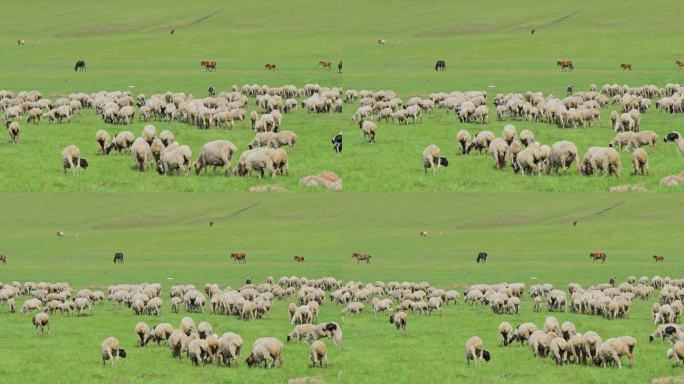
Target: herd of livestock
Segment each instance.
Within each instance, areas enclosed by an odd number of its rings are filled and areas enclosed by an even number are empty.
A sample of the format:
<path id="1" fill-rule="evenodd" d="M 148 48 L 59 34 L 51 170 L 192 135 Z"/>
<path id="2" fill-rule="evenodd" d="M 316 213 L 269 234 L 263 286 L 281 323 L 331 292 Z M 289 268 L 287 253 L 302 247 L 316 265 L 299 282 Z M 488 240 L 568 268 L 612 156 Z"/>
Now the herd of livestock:
<path id="1" fill-rule="evenodd" d="M 533 174 L 566 172 L 574 164 L 582 175 L 602 174 L 620 176 L 621 167 L 619 150 L 631 150 L 633 174 L 647 174 L 649 167 L 648 149 L 652 149 L 660 139 L 654 131 L 641 129 L 641 116 L 653 110 L 669 113 L 684 113 L 684 88 L 677 84 L 667 84 L 662 88 L 652 85 L 633 87 L 607 84 L 600 88 L 592 84 L 588 91 L 572 93 L 563 98 L 536 92 L 497 94 L 492 97 L 483 91 L 443 92 L 401 100 L 394 91 L 343 90 L 337 87 L 329 88 L 307 83 L 302 89 L 295 86 L 272 87 L 255 85 L 233 86 L 230 91 L 215 94 L 212 88 L 209 96 L 199 99 L 181 92 L 147 95 L 122 92 L 75 93 L 51 101 L 37 91 L 20 92 L 0 91 L 0 106 L 11 141 L 18 144 L 22 124 L 56 124 L 68 122 L 83 109 L 93 109 L 106 125 L 125 126 L 138 121 L 180 122 L 202 129 L 243 127 L 249 123 L 256 135 L 233 167 L 233 155 L 239 148 L 227 139 L 207 143 L 195 159 L 194 166 L 197 173 L 210 166 L 238 175 L 259 174 L 284 175 L 288 173 L 288 149 L 294 151 L 298 136 L 295 132 L 281 129 L 285 115 L 300 107 L 309 114 L 342 113 L 344 104 L 358 104 L 351 118 L 371 144 L 377 141 L 382 123 L 419 124 L 437 108 L 454 114 L 458 122 L 485 126 L 490 124 L 490 108 L 494 109 L 497 121 L 507 121 L 500 135 L 485 129 L 473 134 L 463 128 L 455 135 L 461 154 L 489 152 L 496 168 L 503 169 L 508 163 L 516 173 Z M 153 124 L 147 124 L 139 136 L 127 129 L 112 134 L 101 128 L 95 135 L 100 154 L 131 152 L 137 170 L 146 171 L 152 163 L 161 174 L 189 174 L 194 152 L 186 145 L 176 142 L 174 134 L 169 130 L 158 133 Z M 603 108 L 613 107 L 610 113 L 610 127 L 616 132 L 613 141 L 589 148 L 582 157 L 574 142 L 563 141 L 547 144 L 540 143 L 530 128 L 519 132 L 513 123 L 517 121 L 552 124 L 562 129 L 587 127 L 598 122 Z M 425 172 L 448 166 L 448 160 L 437 145 L 427 146 L 422 155 Z M 71 144 L 61 153 L 64 171 L 70 168 L 75 172 L 88 166 L 77 145 Z M 684 155 L 684 139 L 677 131 L 664 136 L 665 141 L 675 142 L 680 153 Z M 342 152 L 342 133 L 332 140 L 336 152 Z"/>
<path id="2" fill-rule="evenodd" d="M 461 291 L 436 287 L 427 282 L 343 282 L 332 277 L 313 279 L 285 275 L 277 280 L 272 277 L 257 285 L 248 280 L 238 289 L 207 282 L 201 290 L 192 285 L 173 285 L 165 296 L 159 283 L 109 285 L 106 290 L 74 289 L 68 283 L 26 282 L 0 283 L 0 302 L 9 313 L 32 314 L 31 322 L 40 334 L 56 332 L 53 322 L 55 315 L 63 316 L 57 322 L 59 329 L 68 321 L 65 316 L 97 316 L 98 309 L 108 301 L 117 309 L 128 308 L 132 316 L 147 315 L 156 316 L 161 320 L 151 326 L 139 321 L 131 331 L 139 348 L 165 345 L 171 357 L 181 360 L 187 357 L 194 365 L 216 364 L 224 366 L 239 365 L 245 340 L 236 332 L 219 333 L 206 319 L 196 325 L 191 315 L 209 319 L 216 316 L 233 316 L 245 322 L 268 318 L 275 303 L 289 301 L 287 322 L 292 328 L 288 335 L 266 336 L 255 340 L 245 361 L 250 366 L 276 367 L 284 364 L 284 342 L 309 343 L 311 366 L 327 367 L 328 353 L 325 339 L 343 350 L 342 324 L 334 321 L 320 321 L 322 306 L 342 305 L 341 316 L 362 316 L 364 312 L 387 313 L 386 319 L 400 335 L 406 334 L 411 317 L 421 315 L 413 321 L 431 321 L 422 315 L 442 314 L 450 304 L 488 307 L 495 314 L 512 314 L 523 317 L 521 302 L 528 296 L 536 313 L 545 310 L 552 312 L 541 325 L 525 321 L 515 327 L 505 321 L 483 337 L 474 336 L 464 342 L 466 363 L 474 360 L 477 365 L 496 357 L 483 346 L 486 339 L 491 346 L 498 337 L 503 348 L 527 344 L 536 358 L 551 357 L 558 366 L 569 363 L 621 368 L 624 356 L 633 365 L 637 339 L 631 336 L 601 335 L 589 329 L 580 330 L 570 321 L 559 322 L 556 317 L 568 312 L 612 319 L 630 317 L 633 301 L 654 299 L 650 316 L 656 327 L 647 342 L 668 340 L 673 346 L 663 353 L 677 363 L 684 361 L 684 326 L 677 324 L 684 310 L 684 280 L 657 276 L 652 278 L 629 276 L 623 283 L 611 282 L 588 287 L 572 282 L 563 290 L 546 283 L 527 286 L 523 283 L 474 284 Z M 127 352 L 118 338 L 110 336 L 103 341 L 100 352 L 103 363 L 127 357 Z M 177 327 L 162 320 L 165 310 L 188 313 Z M 128 335 L 117 335 L 123 340 L 129 339 Z M 17 302 L 22 297 L 26 298 L 20 306 Z"/>

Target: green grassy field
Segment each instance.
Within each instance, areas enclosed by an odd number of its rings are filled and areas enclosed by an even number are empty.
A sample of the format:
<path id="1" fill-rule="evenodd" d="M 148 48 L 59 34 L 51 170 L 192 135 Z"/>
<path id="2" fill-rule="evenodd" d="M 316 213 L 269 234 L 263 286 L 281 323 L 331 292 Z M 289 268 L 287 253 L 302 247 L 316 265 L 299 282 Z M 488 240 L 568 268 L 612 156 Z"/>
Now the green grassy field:
<path id="1" fill-rule="evenodd" d="M 397 10 L 357 1 L 322 5 L 304 1 L 288 2 L 288 10 L 280 9 L 280 3 L 232 4 L 170 2 L 163 10 L 152 9 L 148 3 L 124 1 L 109 6 L 86 2 L 71 3 L 66 13 L 61 5 L 41 2 L 8 4 L 7 14 L 35 15 L 35 24 L 16 17 L 1 25 L 3 59 L 0 63 L 0 88 L 17 91 L 35 88 L 51 99 L 76 91 L 131 90 L 134 94 L 177 91 L 204 97 L 209 84 L 222 91 L 234 84 L 303 85 L 311 82 L 348 89 L 394 89 L 403 100 L 439 91 L 486 90 L 489 94 L 535 90 L 562 96 L 569 82 L 584 91 L 592 84 L 616 83 L 634 85 L 681 82 L 683 73 L 673 62 L 684 57 L 678 46 L 677 1 L 666 1 L 651 9 L 631 0 L 621 6 L 586 1 L 543 5 L 536 1 L 515 2 L 515 11 L 497 1 L 451 2 L 396 3 Z M 94 133 L 103 127 L 113 134 L 127 128 L 139 135 L 144 124 L 139 121 L 129 127 L 107 126 L 89 110 L 78 114 L 71 123 L 60 126 L 23 126 L 20 146 L 0 142 L 0 189 L 6 191 L 110 191 L 131 192 L 186 191 L 243 191 L 262 183 L 281 183 L 289 190 L 303 190 L 296 183 L 302 177 L 329 169 L 342 176 L 346 191 L 605 191 L 618 184 L 644 184 L 647 190 L 667 190 L 657 184 L 661 177 L 682 172 L 684 160 L 672 145 L 660 142 L 650 154 L 651 177 L 631 177 L 630 153 L 622 154 L 622 179 L 585 178 L 572 171 L 569 177 L 518 178 L 509 168 L 497 173 L 489 156 L 458 156 L 454 134 L 463 127 L 473 134 L 487 128 L 499 134 L 505 122 L 496 122 L 490 100 L 491 123 L 485 127 L 460 123 L 440 109 L 425 117 L 424 123 L 406 127 L 380 123 L 376 145 L 366 144 L 350 118 L 358 105 L 348 104 L 341 115 L 312 116 L 301 110 L 285 116 L 283 128 L 299 134 L 299 151 L 290 154 L 291 177 L 275 180 L 226 178 L 162 178 L 155 174 L 136 174 L 129 156 L 96 158 Z M 614 134 L 608 127 L 609 108 L 603 110 L 601 122 L 591 128 L 562 130 L 550 125 L 514 122 L 519 131 L 530 128 L 544 145 L 565 139 L 575 141 L 582 153 L 590 146 L 606 146 Z M 197 156 L 203 143 L 219 138 L 231 139 L 242 152 L 253 135 L 249 129 L 199 131 L 190 125 L 154 122 L 158 129 L 171 129 Z M 79 179 L 62 176 L 59 154 L 67 144 L 79 145 L 92 168 Z M 452 162 L 439 178 L 422 175 L 421 150 L 434 142 Z M 642 118 L 642 129 L 655 130 L 661 137 L 681 126 L 681 116 L 663 114 L 654 109 Z M 345 133 L 345 153 L 336 157 L 328 142 L 340 129 Z M 320 60 L 344 61 L 344 74 L 319 69 Z M 578 68 L 572 73 L 558 71 L 555 60 L 571 57 Z M 218 71 L 206 74 L 197 64 L 204 59 L 218 60 Z M 76 74 L 71 68 L 77 59 L 87 60 L 88 72 Z M 446 59 L 449 71 L 436 73 L 432 68 L 436 59 Z M 632 63 L 635 70 L 624 73 L 617 68 L 622 62 Z M 277 63 L 277 72 L 264 71 L 263 64 Z M 16 46 L 15 37 L 27 40 L 26 46 Z M 387 46 L 376 45 L 378 38 L 387 38 Z M 267 9 L 275 9 L 272 17 L 262 16 Z M 172 37 L 168 32 L 173 26 L 178 31 Z"/>
<path id="2" fill-rule="evenodd" d="M 345 349 L 329 348 L 330 368 L 322 370 L 308 369 L 306 345 L 287 344 L 283 369 L 250 371 L 245 365 L 235 369 L 214 367 L 196 368 L 172 360 L 166 347 L 136 348 L 133 327 L 137 321 L 178 323 L 186 313 L 172 314 L 168 306 L 168 290 L 172 284 L 215 282 L 223 286 L 239 287 L 247 275 L 260 282 L 268 276 L 335 277 L 344 281 L 428 281 L 435 286 L 460 289 L 474 283 L 523 282 L 528 286 L 546 281 L 563 290 L 570 281 L 588 287 L 605 281 L 614 274 L 620 282 L 630 275 L 681 277 L 680 236 L 684 228 L 674 207 L 683 204 L 678 194 L 655 200 L 648 195 L 597 195 L 590 199 L 584 194 L 314 194 L 277 195 L 266 198 L 245 194 L 3 194 L 0 204 L 4 219 L 0 224 L 2 252 L 9 256 L 7 265 L 0 266 L 0 281 L 67 281 L 75 288 L 105 289 L 111 283 L 161 282 L 163 286 L 164 310 L 162 317 L 134 316 L 127 308 L 114 308 L 110 302 L 81 318 L 52 315 L 52 336 L 35 336 L 28 316 L 7 313 L 6 306 L 0 307 L 4 347 L 0 352 L 0 374 L 10 382 L 184 382 L 189 381 L 281 383 L 292 377 L 321 376 L 328 382 L 512 382 L 517 383 L 563 381 L 597 383 L 645 382 L 652 377 L 682 373 L 665 358 L 666 345 L 647 342 L 654 326 L 650 317 L 650 302 L 637 301 L 628 319 L 610 321 L 595 316 L 555 313 L 560 321 L 572 320 L 581 332 L 595 330 L 605 338 L 630 334 L 638 339 L 635 367 L 622 370 L 572 366 L 554 367 L 552 361 L 535 359 L 528 347 L 499 347 L 496 329 L 500 321 L 542 323 L 548 312 L 533 313 L 529 297 L 525 296 L 520 316 L 494 315 L 486 308 L 461 304 L 448 306 L 441 315 L 409 317 L 407 336 L 398 336 L 383 314 L 341 318 L 340 307 L 326 301 L 319 321 L 337 321 L 343 325 Z M 248 347 L 256 338 L 269 335 L 284 339 L 289 330 L 286 306 L 292 299 L 276 302 L 268 319 L 244 322 L 231 317 L 193 314 L 194 321 L 208 320 L 217 332 L 238 331 Z M 482 369 L 466 368 L 463 358 L 463 342 L 472 335 L 482 336 L 494 359 Z M 130 355 L 115 369 L 101 367 L 98 344 L 109 335 L 117 336 Z M 354 250 L 374 254 L 372 265 L 357 265 L 349 256 Z M 246 265 L 232 264 L 226 254 L 231 250 L 246 250 L 249 258 Z M 609 254 L 606 265 L 591 264 L 586 253 L 599 249 Z M 110 257 L 118 249 L 126 253 L 125 265 L 113 265 Z M 473 262 L 479 250 L 487 250 L 491 256 L 485 265 Z M 653 264 L 651 254 L 665 255 L 664 264 Z M 292 262 L 294 254 L 306 256 L 304 265 Z M 417 235 L 420 229 L 430 232 L 426 239 Z M 65 232 L 63 239 L 54 235 L 59 229 Z"/>

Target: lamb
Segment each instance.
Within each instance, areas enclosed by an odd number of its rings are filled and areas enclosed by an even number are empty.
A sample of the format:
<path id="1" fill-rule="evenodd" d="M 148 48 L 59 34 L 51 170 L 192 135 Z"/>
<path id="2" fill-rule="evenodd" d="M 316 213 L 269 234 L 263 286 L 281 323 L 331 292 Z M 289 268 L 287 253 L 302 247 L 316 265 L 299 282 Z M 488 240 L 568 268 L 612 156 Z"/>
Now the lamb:
<path id="1" fill-rule="evenodd" d="M 207 341 L 203 339 L 193 339 L 188 345 L 187 352 L 189 357 L 192 364 L 198 366 L 203 366 L 205 360 L 209 354 L 209 347 Z"/>
<path id="2" fill-rule="evenodd" d="M 72 168 L 72 174 L 76 175 L 80 172 L 81 168 L 86 169 L 88 165 L 87 161 L 81 157 L 79 148 L 74 145 L 68 145 L 62 152 L 61 156 L 64 172 L 65 175 L 68 168 Z"/>
<path id="3" fill-rule="evenodd" d="M 483 342 L 481 338 L 477 336 L 473 336 L 466 341 L 465 348 L 465 355 L 467 364 L 469 367 L 470 360 L 474 360 L 476 366 L 480 366 L 482 360 L 489 361 L 490 359 L 490 353 L 483 348 Z"/>
<path id="4" fill-rule="evenodd" d="M 258 132 L 248 146 L 250 150 L 259 147 L 264 147 L 277 148 L 278 146 L 276 135 L 275 133 L 270 131 L 264 132 Z"/>
<path id="5" fill-rule="evenodd" d="M 401 311 L 394 314 L 390 315 L 389 320 L 390 324 L 394 324 L 397 330 L 397 332 L 403 333 L 405 334 L 407 322 L 407 318 L 408 316 L 405 312 Z"/>
<path id="6" fill-rule="evenodd" d="M 232 360 L 237 366 L 243 342 L 242 338 L 237 333 L 228 332 L 223 334 L 219 340 L 219 358 L 222 364 L 225 365 L 230 366 Z"/>
<path id="7" fill-rule="evenodd" d="M 474 139 L 467 148 L 466 153 L 470 153 L 471 149 L 477 149 L 481 155 L 482 151 L 488 149 L 490 144 L 496 137 L 493 132 L 489 131 L 482 131 L 477 134 Z"/>
<path id="8" fill-rule="evenodd" d="M 145 125 L 143 129 L 142 136 L 143 139 L 150 145 L 151 145 L 153 141 L 156 137 L 156 127 L 153 125 Z M 169 144 L 164 144 L 167 145 Z"/>
<path id="9" fill-rule="evenodd" d="M 113 368 L 115 364 L 115 360 L 117 360 L 120 358 L 126 358 L 126 351 L 120 348 L 119 342 L 116 338 L 112 337 L 107 337 L 101 345 L 101 355 L 103 367 L 108 359 L 111 363 Z"/>
<path id="10" fill-rule="evenodd" d="M 364 304 L 360 302 L 351 302 L 343 309 L 342 313 L 345 315 L 353 315 L 360 314 L 364 309 Z"/>
<path id="11" fill-rule="evenodd" d="M 168 146 L 174 142 L 175 142 L 175 137 L 173 133 L 169 130 L 165 130 L 160 133 L 159 138 L 165 147 Z"/>
<path id="12" fill-rule="evenodd" d="M 104 130 L 98 130 L 96 134 L 96 140 L 98 144 L 99 153 L 103 155 L 107 153 L 107 148 L 110 144 L 111 140 L 111 138 L 108 132 Z"/>
<path id="13" fill-rule="evenodd" d="M 448 162 L 446 158 L 441 156 L 441 150 L 437 146 L 433 144 L 426 147 L 422 154 L 423 163 L 424 169 L 425 174 L 427 174 L 427 169 L 432 168 L 433 175 L 436 175 L 437 169 L 443 165 L 448 167 Z"/>
<path id="14" fill-rule="evenodd" d="M 231 161 L 233 154 L 237 151 L 237 147 L 234 144 L 227 140 L 217 140 L 206 143 L 202 148 L 201 152 L 194 164 L 195 174 L 199 174 L 203 168 L 206 176 L 208 167 L 212 166 L 216 171 L 216 167 L 220 166 L 224 166 L 224 176 L 229 174 L 232 165 Z"/>
<path id="15" fill-rule="evenodd" d="M 42 336 L 44 333 L 44 329 L 46 326 L 48 330 L 48 334 L 51 334 L 51 332 L 49 320 L 49 316 L 47 313 L 43 312 L 38 312 L 32 319 L 32 323 L 35 327 L 36 329 L 36 333 L 38 333 L 38 328 L 40 328 L 41 334 Z"/>
<path id="16" fill-rule="evenodd" d="M 121 153 L 129 150 L 130 147 L 135 140 L 135 137 L 133 133 L 129 131 L 123 131 L 115 135 L 114 139 L 107 149 L 106 151 L 107 155 L 112 149 L 116 149 L 118 153 Z"/>
<path id="17" fill-rule="evenodd" d="M 533 133 L 529 130 L 524 130 L 520 133 L 519 138 L 520 142 L 525 146 L 527 146 L 530 144 L 535 142 L 535 138 Z"/>
<path id="18" fill-rule="evenodd" d="M 675 363 L 675 366 L 678 366 L 684 359 L 684 341 L 677 341 L 673 346 L 673 347 L 667 350 L 666 355 L 668 359 L 674 359 Z"/>
<path id="19" fill-rule="evenodd" d="M 561 337 L 555 337 L 549 344 L 549 350 L 553 358 L 557 365 L 562 365 L 567 362 L 567 343 L 565 339 Z"/>
<path id="20" fill-rule="evenodd" d="M 281 131 L 276 133 L 275 137 L 278 147 L 281 147 L 287 145 L 293 150 L 295 149 L 295 145 L 297 140 L 297 136 L 294 132 L 290 131 Z"/>
<path id="21" fill-rule="evenodd" d="M 363 133 L 364 137 L 364 138 L 368 136 L 369 142 L 373 143 L 375 142 L 375 138 L 377 127 L 377 126 L 374 122 L 366 120 L 363 120 L 359 122 L 359 126 Z"/>
<path id="22" fill-rule="evenodd" d="M 632 150 L 633 148 L 640 147 L 647 145 L 651 148 L 655 148 L 654 147 L 658 139 L 658 135 L 652 131 L 649 130 L 635 133 L 629 141 L 626 150 Z"/>
<path id="23" fill-rule="evenodd" d="M 133 159 L 135 167 L 140 171 L 143 172 L 145 171 L 149 162 L 151 161 L 152 157 L 151 147 L 150 146 L 145 139 L 141 137 L 135 140 L 130 149 Z"/>
<path id="24" fill-rule="evenodd" d="M 501 335 L 502 339 L 502 345 L 506 346 L 510 344 L 512 340 L 513 332 L 513 328 L 509 322 L 503 321 L 505 322 L 501 322 L 498 328 L 499 334 Z"/>
<path id="25" fill-rule="evenodd" d="M 490 144 L 488 149 L 493 158 L 495 166 L 498 171 L 505 167 L 506 160 L 506 156 L 508 149 L 508 145 L 506 140 L 502 138 L 495 138 Z"/>
<path id="26" fill-rule="evenodd" d="M 318 340 L 312 343 L 310 349 L 310 358 L 312 363 L 312 367 L 316 367 L 317 363 L 320 368 L 327 367 L 327 347 L 322 341 Z"/>
<path id="27" fill-rule="evenodd" d="M 249 367 L 258 366 L 263 365 L 265 369 L 269 366 L 274 367 L 277 365 L 282 366 L 283 362 L 282 349 L 283 351 L 283 343 L 277 339 L 272 337 L 264 337 L 256 340 L 253 345 L 252 350 L 246 361 Z"/>
<path id="28" fill-rule="evenodd" d="M 549 158 L 549 172 L 559 173 L 561 171 L 566 171 L 571 164 L 579 161 L 577 148 L 575 144 L 569 141 L 559 141 L 552 145 Z"/>
<path id="29" fill-rule="evenodd" d="M 649 161 L 647 152 L 641 148 L 637 148 L 632 155 L 631 159 L 633 166 L 633 175 L 638 175 L 639 173 L 642 175 L 647 175 L 649 168 Z"/>
<path id="30" fill-rule="evenodd" d="M 14 121 L 8 121 L 6 122 L 6 126 L 10 139 L 10 140 L 13 144 L 17 144 L 19 139 L 20 129 L 20 125 L 18 122 Z"/>
<path id="31" fill-rule="evenodd" d="M 675 142 L 677 146 L 679 152 L 684 156 L 684 140 L 678 132 L 674 131 L 670 133 L 664 138 L 665 143 L 666 142 Z"/>
<path id="32" fill-rule="evenodd" d="M 471 141 L 471 137 L 468 131 L 462 129 L 457 133 L 456 138 L 459 143 L 461 147 L 461 152 L 464 156 L 467 152 L 467 148 L 469 145 Z"/>
<path id="33" fill-rule="evenodd" d="M 506 124 L 508 125 L 505 125 L 502 131 L 501 137 L 509 146 L 517 137 L 517 131 L 515 126 L 511 124 Z"/>
<path id="34" fill-rule="evenodd" d="M 142 322 L 138 322 L 135 327 L 135 332 L 138 337 L 138 346 L 143 348 L 146 344 L 150 334 L 150 329 L 148 325 L 146 323 Z"/>
<path id="35" fill-rule="evenodd" d="M 609 143 L 608 147 L 619 147 L 620 150 L 623 150 L 624 147 L 628 147 L 630 142 L 636 134 L 630 130 L 625 132 L 621 132 L 617 133 L 614 139 Z"/>

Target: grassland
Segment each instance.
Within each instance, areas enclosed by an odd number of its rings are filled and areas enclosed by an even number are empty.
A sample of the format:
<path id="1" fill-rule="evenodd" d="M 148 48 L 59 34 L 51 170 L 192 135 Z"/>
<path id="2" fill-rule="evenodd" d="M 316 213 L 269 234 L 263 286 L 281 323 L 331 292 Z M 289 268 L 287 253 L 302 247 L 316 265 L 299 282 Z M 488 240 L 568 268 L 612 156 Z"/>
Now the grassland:
<path id="1" fill-rule="evenodd" d="M 77 288 L 103 289 L 113 283 L 162 282 L 165 299 L 171 284 L 216 282 L 222 286 L 239 286 L 247 275 L 262 282 L 268 275 L 330 276 L 346 281 L 429 281 L 436 286 L 461 289 L 466 285 L 481 282 L 549 282 L 562 289 L 571 281 L 587 286 L 603 282 L 613 274 L 621 281 L 630 275 L 681 277 L 680 245 L 681 219 L 672 207 L 683 204 L 680 196 L 654 200 L 647 195 L 599 195 L 587 200 L 586 194 L 355 194 L 300 194 L 263 197 L 246 194 L 80 194 L 4 194 L 0 206 L 4 219 L 0 224 L 3 235 L 2 252 L 9 256 L 8 264 L 0 267 L 0 281 L 67 281 Z M 184 314 L 171 314 L 166 302 L 162 318 L 137 317 L 108 303 L 94 309 L 92 316 L 69 318 L 54 314 L 51 336 L 35 337 L 29 318 L 0 309 L 5 349 L 0 350 L 0 374 L 11 381 L 60 382 L 127 382 L 164 383 L 188 381 L 282 383 L 288 378 L 321 375 L 328 382 L 506 382 L 520 383 L 562 381 L 596 383 L 644 382 L 653 377 L 678 374 L 664 355 L 665 345 L 647 343 L 647 337 L 654 327 L 650 318 L 650 302 L 637 302 L 627 320 L 610 320 L 584 315 L 556 314 L 560 320 L 573 320 L 580 331 L 595 330 L 605 337 L 629 334 L 638 338 L 635 368 L 621 370 L 571 366 L 556 368 L 550 360 L 535 360 L 527 347 L 499 348 L 496 330 L 499 321 L 542 323 L 548 312 L 534 313 L 526 296 L 519 317 L 494 315 L 486 307 L 448 306 L 441 316 L 411 316 L 407 336 L 397 336 L 384 315 L 341 318 L 340 307 L 325 302 L 320 321 L 341 321 L 345 338 L 345 349 L 330 348 L 331 367 L 324 371 L 307 368 L 307 348 L 303 345 L 286 345 L 284 368 L 275 370 L 224 369 L 219 367 L 191 368 L 187 361 L 179 364 L 171 359 L 165 347 L 134 348 L 133 327 L 137 321 L 178 323 Z M 248 344 L 266 334 L 283 338 L 289 330 L 285 301 L 276 302 L 268 319 L 249 322 L 213 315 L 192 315 L 197 322 L 205 318 L 218 332 L 237 331 Z M 495 358 L 483 369 L 466 369 L 461 345 L 474 334 L 482 336 Z M 105 336 L 116 335 L 129 350 L 129 357 L 115 370 L 101 367 L 98 346 Z M 367 251 L 375 256 L 371 265 L 357 265 L 349 256 L 352 251 Z M 237 266 L 227 259 L 228 250 L 247 250 L 249 263 Z M 585 254 L 599 248 L 609 255 L 606 265 L 591 264 Z M 118 249 L 126 253 L 126 264 L 113 266 L 110 256 Z M 491 254 L 486 265 L 474 264 L 474 254 L 485 249 Z M 649 257 L 655 253 L 666 256 L 665 264 L 654 264 Z M 305 264 L 296 264 L 290 259 L 296 254 L 306 256 Z M 417 235 L 421 229 L 431 233 L 426 239 Z M 54 236 L 56 230 L 65 231 L 64 239 Z"/>
<path id="2" fill-rule="evenodd" d="M 1 25 L 3 59 L 0 65 L 0 88 L 15 90 L 38 89 L 51 98 L 77 91 L 126 90 L 148 94 L 172 90 L 203 96 L 209 84 L 222 91 L 234 84 L 302 85 L 311 82 L 348 89 L 393 89 L 405 100 L 414 95 L 426 96 L 434 91 L 485 90 L 490 93 L 535 90 L 562 96 L 568 83 L 583 91 L 591 84 L 614 83 L 636 85 L 681 82 L 682 72 L 675 67 L 674 59 L 684 59 L 684 52 L 678 52 L 676 10 L 684 7 L 676 1 L 662 1 L 659 6 L 645 9 L 637 1 L 629 1 L 618 8 L 607 2 L 540 3 L 530 0 L 508 4 L 497 1 L 447 2 L 397 3 L 396 11 L 359 1 L 324 6 L 306 1 L 291 1 L 288 12 L 270 0 L 253 4 L 217 4 L 213 2 L 172 2 L 163 10 L 152 10 L 149 3 L 123 1 L 109 7 L 78 0 L 65 13 L 60 5 L 41 2 L 8 4 L 8 14 L 41 16 L 37 22 L 28 24 L 20 17 Z M 456 150 L 455 133 L 463 127 L 474 133 L 487 128 L 499 133 L 504 123 L 493 121 L 486 127 L 459 123 L 441 110 L 425 117 L 424 123 L 407 127 L 381 123 L 376 145 L 366 144 L 350 118 L 357 105 L 347 105 L 342 115 L 312 116 L 300 110 L 284 117 L 284 129 L 294 130 L 300 137 L 299 151 L 291 154 L 291 177 L 265 183 L 280 183 L 290 190 L 300 191 L 298 178 L 330 169 L 343 177 L 345 191 L 606 191 L 612 185 L 643 183 L 648 190 L 665 191 L 657 183 L 661 177 L 683 171 L 684 161 L 673 146 L 660 143 L 651 155 L 651 177 L 630 177 L 629 153 L 623 153 L 623 179 L 583 178 L 574 173 L 567 177 L 521 178 L 509 171 L 496 172 L 488 156 L 459 157 Z M 129 156 L 96 158 L 93 136 L 98 129 L 142 131 L 143 122 L 125 128 L 106 126 L 87 110 L 65 126 L 24 126 L 20 146 L 0 142 L 0 191 L 108 191 L 131 192 L 188 191 L 243 191 L 262 182 L 254 179 L 218 178 L 161 178 L 155 174 L 136 174 Z M 606 108 L 600 123 L 591 128 L 562 130 L 550 125 L 514 122 L 519 130 L 531 128 L 540 142 L 549 144 L 562 139 L 573 140 L 582 152 L 591 146 L 605 145 L 612 137 Z M 243 150 L 253 135 L 248 129 L 200 131 L 184 124 L 155 123 L 159 129 L 170 129 L 197 154 L 205 141 L 227 137 Z M 60 174 L 59 152 L 68 144 L 78 144 L 93 167 L 78 180 Z M 424 146 L 437 143 L 452 162 L 439 178 L 422 176 L 420 154 Z M 642 127 L 663 136 L 681 125 L 681 116 L 664 115 L 654 110 L 644 116 Z M 341 129 L 346 135 L 345 153 L 335 157 L 328 140 Z M 319 60 L 344 61 L 344 74 L 323 70 L 316 66 Z M 553 64 L 560 58 L 573 58 L 577 68 L 573 73 L 561 72 Z M 218 60 L 219 66 L 216 73 L 204 73 L 197 64 L 204 59 Z M 75 73 L 71 68 L 77 59 L 87 60 L 89 72 Z M 447 61 L 448 71 L 437 73 L 431 68 L 438 57 Z M 623 61 L 634 65 L 631 73 L 617 70 Z M 274 73 L 262 69 L 265 62 L 278 63 Z M 265 9 L 278 9 L 272 18 L 261 15 Z M 385 47 L 374 43 L 381 36 L 389 41 Z M 28 45 L 17 46 L 13 37 L 25 39 Z M 173 26 L 178 31 L 172 37 L 168 32 Z"/>

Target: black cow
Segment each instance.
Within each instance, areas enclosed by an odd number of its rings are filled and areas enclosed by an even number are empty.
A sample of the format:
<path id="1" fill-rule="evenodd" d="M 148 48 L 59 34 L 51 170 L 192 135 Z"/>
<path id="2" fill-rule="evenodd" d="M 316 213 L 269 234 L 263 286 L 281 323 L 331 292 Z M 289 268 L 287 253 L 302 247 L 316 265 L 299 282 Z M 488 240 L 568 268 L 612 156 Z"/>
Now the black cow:
<path id="1" fill-rule="evenodd" d="M 435 71 L 446 71 L 446 65 L 444 60 L 438 60 L 435 65 Z"/>
<path id="2" fill-rule="evenodd" d="M 481 263 L 485 263 L 488 256 L 487 252 L 479 252 L 478 257 L 477 255 L 476 262 L 478 263 L 483 262 Z"/>
<path id="3" fill-rule="evenodd" d="M 74 67 L 74 71 L 86 71 L 86 65 L 85 61 L 81 60 L 77 61 Z"/>
<path id="4" fill-rule="evenodd" d="M 338 64 L 338 73 L 342 73 L 343 65 L 341 60 Z"/>
<path id="5" fill-rule="evenodd" d="M 335 152 L 337 153 L 341 153 L 342 151 L 342 143 L 343 139 L 342 132 L 341 132 L 335 136 L 331 141 L 332 145 L 333 144 Z"/>
<path id="6" fill-rule="evenodd" d="M 113 262 L 116 264 L 117 262 L 119 263 L 123 263 L 124 261 L 124 254 L 121 252 L 116 252 L 114 256 Z"/>

